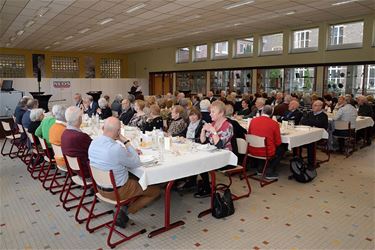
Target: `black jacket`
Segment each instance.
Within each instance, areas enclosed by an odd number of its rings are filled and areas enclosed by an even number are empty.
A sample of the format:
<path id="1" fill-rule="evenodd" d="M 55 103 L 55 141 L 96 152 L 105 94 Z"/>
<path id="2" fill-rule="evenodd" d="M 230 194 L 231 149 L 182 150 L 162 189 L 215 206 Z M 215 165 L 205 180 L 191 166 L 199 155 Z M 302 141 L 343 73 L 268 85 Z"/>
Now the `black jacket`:
<path id="1" fill-rule="evenodd" d="M 237 121 L 229 118 L 227 118 L 227 121 L 231 123 L 233 127 L 233 135 L 231 141 L 232 148 L 232 152 L 238 156 L 238 153 L 237 138 L 241 138 L 245 139 L 245 135 L 247 134 L 247 130 L 240 125 Z"/>
<path id="2" fill-rule="evenodd" d="M 100 119 L 104 120 L 105 119 L 112 116 L 112 110 L 108 107 L 104 108 L 106 109 L 101 109 L 101 114 L 99 114 Z"/>
<path id="3" fill-rule="evenodd" d="M 211 117 L 209 112 L 202 111 L 201 113 L 202 115 L 202 120 L 203 120 L 207 123 L 211 123 L 212 121 Z"/>
<path id="4" fill-rule="evenodd" d="M 328 129 L 328 115 L 323 112 L 319 113 L 321 114 L 315 115 L 311 110 L 309 113 L 301 119 L 301 124 L 304 125 L 321 128 Z"/>
<path id="5" fill-rule="evenodd" d="M 135 112 L 132 108 L 130 108 L 126 111 L 124 111 L 120 114 L 119 118 L 122 122 L 124 125 L 128 125 L 128 124 L 133 116 L 134 116 Z"/>
<path id="6" fill-rule="evenodd" d="M 300 123 L 300 121 L 303 115 L 303 113 L 299 110 L 298 109 L 292 112 L 288 111 L 279 119 L 282 121 L 294 121 L 295 125 L 301 124 Z"/>
<path id="7" fill-rule="evenodd" d="M 157 117 L 153 119 L 146 121 L 144 129 L 146 131 L 152 131 L 153 129 L 154 128 L 159 129 L 163 129 L 163 121 L 162 117 L 158 116 L 160 117 Z"/>
<path id="8" fill-rule="evenodd" d="M 203 127 L 206 122 L 202 119 L 201 119 L 195 131 L 194 140 L 196 143 L 200 143 L 200 135 Z M 187 130 L 188 126 L 184 131 L 183 133 L 185 138 L 186 138 Z"/>
<path id="9" fill-rule="evenodd" d="M 365 116 L 372 117 L 373 119 L 374 115 L 373 110 L 371 106 L 368 104 L 364 103 L 364 104 L 359 106 L 358 113 L 359 116 Z"/>

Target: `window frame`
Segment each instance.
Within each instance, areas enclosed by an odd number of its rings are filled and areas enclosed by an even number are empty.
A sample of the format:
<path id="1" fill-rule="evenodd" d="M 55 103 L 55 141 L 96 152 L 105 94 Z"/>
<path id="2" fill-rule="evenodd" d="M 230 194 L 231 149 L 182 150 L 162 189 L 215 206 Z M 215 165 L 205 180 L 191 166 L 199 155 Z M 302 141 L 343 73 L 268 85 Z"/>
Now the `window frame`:
<path id="1" fill-rule="evenodd" d="M 296 30 L 292 30 L 290 37 L 290 53 L 302 53 L 311 52 L 315 52 L 319 50 L 319 27 L 317 26 L 313 26 L 315 27 L 309 27 L 301 29 Z M 298 48 L 294 48 L 295 41 L 294 36 L 296 32 L 300 32 L 310 30 L 315 30 L 313 29 L 317 29 L 317 33 L 318 37 L 317 40 L 318 43 L 316 47 Z M 311 44 L 311 35 L 310 36 L 309 34 L 310 38 L 309 40 Z M 306 34 L 306 32 L 303 33 Z"/>
<path id="2" fill-rule="evenodd" d="M 329 24 L 327 31 L 326 51 L 332 50 L 336 50 L 349 49 L 363 48 L 364 28 L 365 23 L 364 20 L 354 20 L 352 21 L 336 23 Z M 363 23 L 362 38 L 361 42 L 354 43 L 338 44 L 331 44 L 331 27 L 334 26 L 343 27 L 348 24 L 352 24 L 355 23 Z M 343 36 L 341 37 L 344 37 L 344 27 L 343 29 Z"/>
<path id="3" fill-rule="evenodd" d="M 212 43 L 211 54 L 211 60 L 219 60 L 228 59 L 229 57 L 229 40 L 220 40 L 222 41 L 217 41 Z M 227 43 L 227 55 L 215 56 L 215 51 L 216 47 L 215 45 L 219 43 L 222 43 L 225 42 Z"/>
<path id="4" fill-rule="evenodd" d="M 207 43 L 203 43 L 203 44 L 198 44 L 193 46 L 192 61 L 194 62 L 198 62 L 207 61 L 209 57 L 209 47 Z M 205 45 L 207 47 L 206 50 L 206 57 L 204 58 L 197 58 L 196 55 L 196 49 L 198 46 L 202 46 Z"/>
<path id="5" fill-rule="evenodd" d="M 191 50 L 190 46 L 182 46 L 184 47 L 180 47 L 176 48 L 175 55 L 175 62 L 176 64 L 180 64 L 189 63 L 190 61 L 190 54 Z M 184 49 L 187 48 L 188 50 L 188 55 L 189 53 L 187 61 L 178 61 L 178 54 L 180 50 L 180 49 Z"/>
<path id="6" fill-rule="evenodd" d="M 268 33 L 260 35 L 259 42 L 259 56 L 267 56 L 278 55 L 282 55 L 284 52 L 284 32 L 281 31 L 281 32 L 272 33 Z M 282 45 L 281 43 L 282 50 L 277 50 L 265 51 L 264 53 L 263 48 L 263 37 L 267 36 L 276 35 L 278 34 L 281 34 L 282 36 Z M 279 44 L 278 47 L 280 46 Z"/>
<path id="7" fill-rule="evenodd" d="M 237 38 L 235 39 L 233 45 L 233 58 L 245 58 L 252 57 L 254 54 L 254 36 L 247 36 L 249 37 L 245 37 Z M 252 48 L 251 53 L 247 54 L 238 55 L 237 52 L 237 44 L 238 40 L 244 40 L 247 39 L 253 39 L 252 43 Z"/>

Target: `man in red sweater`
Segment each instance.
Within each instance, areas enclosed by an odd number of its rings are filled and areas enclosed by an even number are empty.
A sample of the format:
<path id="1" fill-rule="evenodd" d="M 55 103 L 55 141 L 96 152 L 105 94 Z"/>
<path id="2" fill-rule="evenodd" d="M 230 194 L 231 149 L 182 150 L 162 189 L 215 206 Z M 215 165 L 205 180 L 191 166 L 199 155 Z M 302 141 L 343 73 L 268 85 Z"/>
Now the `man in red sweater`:
<path id="1" fill-rule="evenodd" d="M 275 168 L 279 163 L 286 149 L 285 146 L 281 142 L 281 138 L 279 124 L 275 121 L 270 118 L 272 114 L 272 106 L 266 105 L 263 109 L 262 115 L 258 117 L 252 119 L 248 129 L 248 134 L 250 134 L 266 138 L 266 142 L 267 146 L 266 150 L 263 148 L 248 147 L 248 152 L 255 156 L 267 156 L 272 158 L 269 164 L 268 170 L 266 173 L 266 179 L 272 180 L 278 178 L 278 174 L 275 172 Z M 254 158 L 254 162 L 257 168 L 257 174 L 261 175 L 265 161 Z"/>
<path id="2" fill-rule="evenodd" d="M 61 146 L 63 154 L 73 157 L 77 157 L 81 160 L 81 164 L 83 168 L 84 176 L 86 178 L 90 178 L 89 165 L 88 153 L 88 149 L 92 140 L 90 136 L 80 130 L 80 126 L 82 122 L 82 111 L 77 106 L 72 106 L 67 109 L 65 113 L 65 117 L 67 122 L 67 126 L 61 137 Z"/>

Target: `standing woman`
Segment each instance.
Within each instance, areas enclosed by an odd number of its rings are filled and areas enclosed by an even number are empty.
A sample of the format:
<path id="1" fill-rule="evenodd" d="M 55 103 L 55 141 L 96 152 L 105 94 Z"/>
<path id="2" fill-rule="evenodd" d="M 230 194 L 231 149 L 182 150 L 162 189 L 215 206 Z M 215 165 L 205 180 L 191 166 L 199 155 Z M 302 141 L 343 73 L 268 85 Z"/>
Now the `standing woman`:
<path id="1" fill-rule="evenodd" d="M 127 125 L 137 127 L 140 128 L 143 132 L 147 118 L 147 116 L 144 112 L 143 110 L 145 106 L 145 102 L 142 100 L 136 100 L 134 105 L 134 109 L 136 112 Z"/>
<path id="2" fill-rule="evenodd" d="M 203 126 L 200 136 L 201 143 L 209 142 L 211 145 L 215 145 L 219 149 L 232 150 L 231 140 L 233 136 L 233 126 L 228 121 L 225 115 L 225 104 L 221 101 L 215 101 L 211 104 L 210 111 L 210 115 L 212 119 L 212 123 L 208 123 Z M 202 173 L 201 176 L 203 181 L 202 185 L 194 196 L 197 198 L 209 197 L 211 193 L 211 189 L 209 181 L 209 177 L 208 173 Z"/>

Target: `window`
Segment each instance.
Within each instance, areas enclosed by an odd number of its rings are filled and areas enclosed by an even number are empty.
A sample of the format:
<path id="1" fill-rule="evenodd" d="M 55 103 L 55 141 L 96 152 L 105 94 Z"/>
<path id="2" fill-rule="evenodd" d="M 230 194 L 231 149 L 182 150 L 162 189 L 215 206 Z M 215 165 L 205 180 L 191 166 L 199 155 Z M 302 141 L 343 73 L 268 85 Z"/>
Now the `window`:
<path id="1" fill-rule="evenodd" d="M 52 77 L 55 78 L 79 78 L 79 58 L 77 57 L 60 57 L 54 56 L 56 57 L 52 57 Z"/>
<path id="2" fill-rule="evenodd" d="M 226 58 L 228 57 L 228 41 L 221 41 L 223 42 L 218 42 L 214 43 L 213 50 L 213 57 L 211 58 L 215 59 Z"/>
<path id="3" fill-rule="evenodd" d="M 122 63 L 121 59 L 103 58 L 100 61 L 100 72 L 101 78 L 121 78 L 121 72 L 122 66 L 121 68 Z"/>
<path id="4" fill-rule="evenodd" d="M 257 91 L 260 92 L 265 92 L 269 94 L 273 91 L 284 91 L 284 69 L 282 68 L 275 68 L 271 69 L 262 69 L 258 70 L 257 79 Z"/>
<path id="5" fill-rule="evenodd" d="M 252 37 L 248 37 L 250 38 L 237 39 L 235 45 L 235 57 L 240 57 L 251 56 L 253 52 L 253 39 Z"/>
<path id="6" fill-rule="evenodd" d="M 260 40 L 261 44 L 261 50 L 260 55 L 269 55 L 282 54 L 283 50 L 283 33 L 278 33 L 276 34 L 266 35 L 262 36 Z"/>
<path id="7" fill-rule="evenodd" d="M 204 45 L 198 45 L 194 47 L 194 61 L 199 61 L 206 60 L 207 58 L 207 44 L 202 44 Z"/>
<path id="8" fill-rule="evenodd" d="M 324 87 L 324 93 L 335 93 L 336 96 L 346 94 L 352 94 L 355 96 L 362 93 L 362 88 L 364 77 L 364 69 L 365 69 L 364 65 L 348 65 L 346 66 L 332 66 L 326 67 L 327 77 L 326 83 L 327 83 Z"/>
<path id="9" fill-rule="evenodd" d="M 314 90 L 315 80 L 315 68 L 313 67 L 302 67 L 300 68 L 288 68 L 287 67 L 285 77 L 286 75 L 285 84 L 285 91 L 289 93 L 310 93 Z"/>
<path id="10" fill-rule="evenodd" d="M 329 37 L 328 49 L 338 49 L 355 48 L 362 47 L 363 35 L 363 21 L 358 22 L 354 22 L 350 23 L 340 24 L 331 25 L 329 32 L 330 32 Z"/>
<path id="11" fill-rule="evenodd" d="M 26 76 L 25 73 L 25 57 L 20 55 L 0 55 L 0 77 L 3 78 L 23 78 Z"/>
<path id="12" fill-rule="evenodd" d="M 252 83 L 252 79 L 251 74 L 252 70 L 248 69 L 241 69 L 237 70 L 230 70 L 210 71 L 210 80 L 211 84 L 210 85 L 211 89 L 215 94 L 219 94 L 223 90 L 232 92 L 243 93 L 247 93 L 251 92 Z"/>
<path id="13" fill-rule="evenodd" d="M 189 62 L 189 58 L 190 50 L 188 47 L 183 47 L 185 48 L 178 48 L 176 52 L 176 63 L 185 63 Z"/>
<path id="14" fill-rule="evenodd" d="M 177 72 L 176 75 L 176 87 L 178 91 L 187 92 L 194 95 L 200 93 L 205 93 L 206 91 L 206 77 L 207 75 L 205 71 L 194 71 L 192 72 Z"/>
<path id="15" fill-rule="evenodd" d="M 315 28 L 311 29 L 301 30 L 295 31 L 293 32 L 292 41 L 292 52 L 300 52 L 317 51 L 318 49 L 318 36 L 319 30 L 318 28 Z"/>
<path id="16" fill-rule="evenodd" d="M 366 79 L 366 85 L 365 94 L 367 95 L 371 94 L 374 95 L 375 93 L 375 64 L 371 65 L 368 65 Z"/>

